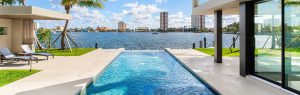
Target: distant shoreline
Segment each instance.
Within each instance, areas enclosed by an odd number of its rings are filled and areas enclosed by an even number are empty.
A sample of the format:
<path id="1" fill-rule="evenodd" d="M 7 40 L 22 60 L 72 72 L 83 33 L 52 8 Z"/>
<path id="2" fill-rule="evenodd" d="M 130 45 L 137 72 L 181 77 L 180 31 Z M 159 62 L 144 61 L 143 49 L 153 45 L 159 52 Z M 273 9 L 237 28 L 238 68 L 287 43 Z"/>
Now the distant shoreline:
<path id="1" fill-rule="evenodd" d="M 165 31 L 167 32 L 158 32 L 160 33 L 214 33 L 212 32 L 200 32 L 186 31 Z M 108 32 L 112 32 L 127 33 L 133 32 L 136 33 L 145 33 L 149 32 L 149 33 L 153 32 L 157 32 L 159 31 L 149 31 L 141 32 L 127 31 L 123 32 L 117 31 L 105 31 Z M 100 31 L 89 31 L 91 32 L 86 32 L 89 33 L 103 33 Z M 235 34 L 237 33 L 231 32 L 223 32 L 223 34 Z M 54 32 L 62 32 L 60 31 L 51 31 Z M 73 32 L 75 31 L 70 31 Z M 81 31 L 84 32 L 86 31 Z M 68 32 L 70 32 L 69 30 Z"/>

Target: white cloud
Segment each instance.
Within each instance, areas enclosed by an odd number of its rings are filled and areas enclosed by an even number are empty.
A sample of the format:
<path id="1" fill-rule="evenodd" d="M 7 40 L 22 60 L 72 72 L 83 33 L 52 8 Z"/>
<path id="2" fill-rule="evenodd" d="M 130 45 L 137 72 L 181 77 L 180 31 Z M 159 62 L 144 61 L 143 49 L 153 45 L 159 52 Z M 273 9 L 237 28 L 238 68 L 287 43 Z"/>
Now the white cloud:
<path id="1" fill-rule="evenodd" d="M 127 3 L 123 5 L 126 7 L 137 7 L 138 6 L 138 2 L 133 2 L 135 3 Z"/>
<path id="2" fill-rule="evenodd" d="M 155 0 L 156 3 L 160 3 L 167 2 L 167 0 Z"/>
<path id="3" fill-rule="evenodd" d="M 98 10 L 93 8 L 78 7 L 74 6 L 71 10 L 71 14 L 73 18 L 70 22 L 70 26 L 68 26 L 72 28 L 77 27 L 86 27 L 90 26 L 93 27 L 102 26 L 106 26 L 114 28 L 117 28 L 117 22 L 122 20 L 126 22 L 129 28 L 145 27 L 154 28 L 159 28 L 160 24 L 160 18 L 159 13 L 162 11 L 167 11 L 163 9 L 154 4 L 142 4 L 138 2 L 134 2 L 132 3 L 127 3 L 122 6 L 119 7 L 123 9 L 123 10 L 118 13 L 114 13 L 110 12 L 110 13 L 105 12 L 107 13 L 105 15 Z M 169 27 L 179 27 L 190 26 L 191 22 L 191 19 L 190 14 L 187 14 L 183 12 L 174 12 L 176 13 L 169 12 Z M 47 27 L 60 26 L 64 25 L 64 21 L 39 21 L 41 25 Z M 234 22 L 238 22 L 239 20 L 238 16 L 234 15 L 232 16 L 224 16 L 223 19 L 223 26 L 225 26 Z M 64 7 L 60 5 L 61 0 L 49 0 L 51 3 L 52 9 L 57 10 L 61 12 L 65 12 Z M 210 15 L 206 16 L 206 26 L 212 28 L 214 25 L 213 20 L 214 22 L 214 16 Z M 167 0 L 155 0 L 156 3 L 162 3 L 167 2 Z M 112 1 L 117 1 L 115 0 L 109 0 Z"/>
<path id="4" fill-rule="evenodd" d="M 191 20 L 190 16 L 183 15 L 185 14 L 182 12 L 178 12 L 175 14 L 170 14 L 169 17 L 169 27 L 179 27 L 190 26 L 191 22 Z"/>
<path id="5" fill-rule="evenodd" d="M 151 28 L 156 27 L 154 26 L 160 23 L 158 22 L 156 22 L 153 16 L 156 15 L 162 11 L 164 10 L 159 8 L 155 5 L 151 4 L 145 5 L 147 4 L 140 4 L 137 2 L 133 2 L 135 3 L 128 3 L 124 4 L 124 8 L 125 7 L 129 9 L 122 10 L 121 13 L 113 13 L 112 16 L 112 20 L 115 21 L 119 21 L 124 19 L 122 18 L 126 18 L 128 19 L 127 23 L 130 29 L 131 28 L 144 27 L 146 26 Z M 154 24 L 155 23 L 157 24 Z"/>
<path id="6" fill-rule="evenodd" d="M 71 28 L 78 27 L 82 28 L 83 27 L 97 27 L 97 24 L 101 24 L 106 21 L 107 21 L 105 17 L 99 10 L 91 9 L 85 7 L 81 7 L 75 6 L 73 7 L 72 8 L 70 13 L 73 17 L 73 18 L 70 22 L 70 26 Z"/>

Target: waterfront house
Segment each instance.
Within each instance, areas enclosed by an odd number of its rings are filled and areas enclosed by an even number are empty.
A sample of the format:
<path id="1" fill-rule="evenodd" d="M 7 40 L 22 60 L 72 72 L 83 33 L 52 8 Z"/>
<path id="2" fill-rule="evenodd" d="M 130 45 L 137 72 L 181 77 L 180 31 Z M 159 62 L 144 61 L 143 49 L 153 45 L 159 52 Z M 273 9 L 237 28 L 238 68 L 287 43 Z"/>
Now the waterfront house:
<path id="1" fill-rule="evenodd" d="M 299 68 L 300 64 L 298 52 L 296 51 L 298 47 L 293 43 L 298 43 L 299 32 L 293 32 L 300 24 L 299 20 L 300 16 L 299 5 L 300 0 L 200 0 L 200 5 L 194 8 L 193 9 L 193 15 L 214 15 L 214 27 L 215 53 L 214 57 L 216 63 L 222 63 L 222 23 L 224 15 L 239 15 L 240 25 L 239 33 L 240 37 L 240 75 L 245 77 L 248 76 L 253 76 L 267 81 L 271 84 L 276 84 L 278 87 L 283 88 L 296 93 L 300 93 L 300 79 Z M 257 43 L 262 40 L 266 42 L 265 43 L 270 45 L 262 47 L 256 47 L 256 45 L 262 43 Z M 257 33 L 264 29 L 265 33 Z"/>

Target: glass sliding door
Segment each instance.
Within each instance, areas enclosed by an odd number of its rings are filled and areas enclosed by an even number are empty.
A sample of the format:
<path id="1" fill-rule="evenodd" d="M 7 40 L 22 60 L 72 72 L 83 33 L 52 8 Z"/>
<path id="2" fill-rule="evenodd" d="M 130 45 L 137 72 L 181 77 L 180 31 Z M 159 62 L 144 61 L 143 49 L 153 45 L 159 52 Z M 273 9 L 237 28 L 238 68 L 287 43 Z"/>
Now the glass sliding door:
<path id="1" fill-rule="evenodd" d="M 299 93 L 300 89 L 300 0 L 261 0 L 254 3 L 255 13 L 254 19 L 255 25 L 255 54 L 254 75 L 261 77 L 269 81 L 274 82 L 294 92 Z"/>
<path id="2" fill-rule="evenodd" d="M 282 70 L 281 66 L 282 62 L 281 60 L 282 56 L 281 50 L 282 36 L 281 22 L 282 18 L 281 14 L 281 0 L 266 0 L 255 4 L 254 9 L 255 7 L 255 74 L 273 81 L 274 82 L 281 83 L 282 79 Z"/>
<path id="3" fill-rule="evenodd" d="M 300 89 L 300 0 L 284 0 L 285 7 L 284 8 L 284 13 L 285 29 L 284 31 L 285 35 L 285 63 L 284 61 L 285 67 L 285 78 L 286 86 L 294 89 L 299 91 Z"/>

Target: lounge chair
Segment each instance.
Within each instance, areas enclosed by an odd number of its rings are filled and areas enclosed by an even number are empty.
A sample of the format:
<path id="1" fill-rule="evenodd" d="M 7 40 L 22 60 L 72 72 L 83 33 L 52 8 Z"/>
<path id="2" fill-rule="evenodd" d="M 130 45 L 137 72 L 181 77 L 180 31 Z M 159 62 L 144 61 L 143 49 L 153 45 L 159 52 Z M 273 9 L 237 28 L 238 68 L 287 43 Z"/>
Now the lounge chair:
<path id="1" fill-rule="evenodd" d="M 30 65 L 30 71 L 32 66 L 31 65 L 32 60 L 35 60 L 38 64 L 38 58 L 30 56 L 16 56 L 10 52 L 11 51 L 7 48 L 0 48 L 1 60 L 1 64 L 3 64 L 3 60 L 5 59 L 6 60 L 21 60 L 28 61 L 28 65 Z"/>
<path id="2" fill-rule="evenodd" d="M 38 53 L 33 52 L 28 45 L 21 45 L 22 48 L 26 54 L 27 55 L 32 55 L 45 56 L 47 59 L 48 61 L 48 57 L 51 56 L 54 58 L 54 55 L 49 53 L 44 52 Z"/>

